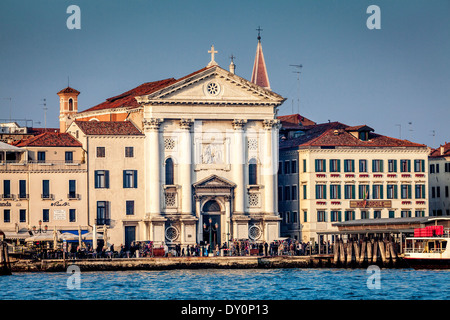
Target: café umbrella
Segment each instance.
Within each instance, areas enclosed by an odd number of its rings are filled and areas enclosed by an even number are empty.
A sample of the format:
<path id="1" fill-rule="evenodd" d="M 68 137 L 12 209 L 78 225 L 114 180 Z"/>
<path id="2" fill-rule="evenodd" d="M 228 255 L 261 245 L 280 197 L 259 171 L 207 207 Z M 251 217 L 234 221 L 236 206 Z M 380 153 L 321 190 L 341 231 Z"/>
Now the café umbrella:
<path id="1" fill-rule="evenodd" d="M 30 242 L 49 241 L 54 241 L 55 237 L 57 241 L 60 240 L 61 234 L 58 230 L 55 234 L 54 230 L 53 232 L 37 233 L 32 236 L 25 239 L 25 242 Z"/>

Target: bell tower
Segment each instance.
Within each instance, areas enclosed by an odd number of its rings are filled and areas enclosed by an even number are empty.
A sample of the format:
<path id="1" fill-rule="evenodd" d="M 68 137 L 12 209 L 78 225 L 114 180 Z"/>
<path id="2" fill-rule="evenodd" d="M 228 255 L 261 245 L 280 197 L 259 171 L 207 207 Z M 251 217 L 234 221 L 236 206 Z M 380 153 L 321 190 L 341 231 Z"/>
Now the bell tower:
<path id="1" fill-rule="evenodd" d="M 57 93 L 60 98 L 60 114 L 59 118 L 60 122 L 60 132 L 64 133 L 73 120 L 73 116 L 78 112 L 78 96 L 80 92 L 68 86 L 62 90 Z"/>

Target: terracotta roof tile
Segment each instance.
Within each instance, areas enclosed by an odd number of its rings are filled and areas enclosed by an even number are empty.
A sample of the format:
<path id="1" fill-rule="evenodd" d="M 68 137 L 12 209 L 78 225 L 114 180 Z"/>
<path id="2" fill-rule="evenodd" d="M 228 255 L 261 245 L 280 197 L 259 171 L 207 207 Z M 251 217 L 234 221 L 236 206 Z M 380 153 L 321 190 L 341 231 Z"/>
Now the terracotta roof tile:
<path id="1" fill-rule="evenodd" d="M 82 121 L 76 120 L 75 122 L 82 131 L 87 135 L 143 135 L 139 129 L 130 121 Z"/>
<path id="2" fill-rule="evenodd" d="M 68 133 L 52 132 L 46 132 L 30 138 L 26 140 L 22 140 L 17 143 L 16 146 L 21 147 L 29 147 L 31 146 L 36 147 L 82 147 L 81 143 L 69 134 Z"/>
<path id="3" fill-rule="evenodd" d="M 63 93 L 73 93 L 80 94 L 80 92 L 75 89 L 72 88 L 68 86 L 68 87 L 65 88 L 58 92 L 58 94 Z"/>
<path id="4" fill-rule="evenodd" d="M 445 157 L 449 157 L 450 155 L 450 143 L 447 143 L 447 142 L 443 145 L 439 145 L 441 146 L 435 149 L 432 149 L 429 156 L 432 158 Z"/>
<path id="5" fill-rule="evenodd" d="M 304 135 L 293 139 L 289 139 L 280 141 L 280 149 L 283 149 L 297 147 L 350 147 L 426 147 L 426 145 L 411 142 L 407 140 L 401 140 L 381 135 L 371 132 L 367 141 L 361 140 L 349 133 L 347 129 L 352 127 L 337 122 L 328 123 L 309 126 L 304 128 Z"/>
<path id="6" fill-rule="evenodd" d="M 131 109 L 134 108 L 139 107 L 139 103 L 136 101 L 135 97 L 139 96 L 146 95 L 156 92 L 176 83 L 182 81 L 212 67 L 205 67 L 190 74 L 181 78 L 177 79 L 172 78 L 151 82 L 145 83 L 135 88 L 116 96 L 106 99 L 106 101 L 79 113 L 83 113 L 93 111 L 106 109 L 123 108 L 127 108 Z"/>
<path id="7" fill-rule="evenodd" d="M 299 129 L 303 127 L 301 126 L 306 126 L 315 125 L 316 123 L 307 118 L 302 116 L 299 114 L 291 114 L 293 115 L 278 116 L 277 119 L 280 120 L 283 129 Z"/>

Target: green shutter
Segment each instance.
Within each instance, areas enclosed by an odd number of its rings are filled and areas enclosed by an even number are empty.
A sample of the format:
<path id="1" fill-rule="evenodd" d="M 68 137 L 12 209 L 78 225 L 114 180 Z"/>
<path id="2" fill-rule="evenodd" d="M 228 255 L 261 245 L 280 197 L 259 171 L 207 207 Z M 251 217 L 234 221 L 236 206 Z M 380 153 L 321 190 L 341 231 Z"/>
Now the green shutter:
<path id="1" fill-rule="evenodd" d="M 411 185 L 407 185 L 408 195 L 408 199 L 411 199 L 412 198 L 411 193 Z"/>
<path id="2" fill-rule="evenodd" d="M 338 199 L 341 199 L 341 185 L 338 185 L 337 187 Z"/>
<path id="3" fill-rule="evenodd" d="M 337 172 L 341 172 L 341 161 L 339 158 L 337 161 Z"/>
<path id="4" fill-rule="evenodd" d="M 393 165 L 394 169 L 394 172 L 397 172 L 397 160 L 393 160 L 394 167 Z"/>
<path id="5" fill-rule="evenodd" d="M 394 199 L 398 199 L 398 185 L 393 185 L 393 192 L 394 190 L 393 194 L 394 193 L 393 197 Z"/>
<path id="6" fill-rule="evenodd" d="M 411 160 L 407 160 L 407 164 L 408 172 L 411 172 Z"/>
<path id="7" fill-rule="evenodd" d="M 381 185 L 380 188 L 380 199 L 384 199 L 383 185 Z"/>

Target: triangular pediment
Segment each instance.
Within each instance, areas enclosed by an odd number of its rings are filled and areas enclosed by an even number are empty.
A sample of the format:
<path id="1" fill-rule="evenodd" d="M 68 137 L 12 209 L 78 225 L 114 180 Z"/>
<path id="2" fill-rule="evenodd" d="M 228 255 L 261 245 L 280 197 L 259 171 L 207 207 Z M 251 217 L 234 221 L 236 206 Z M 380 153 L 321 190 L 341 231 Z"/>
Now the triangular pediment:
<path id="1" fill-rule="evenodd" d="M 139 103 L 144 104 L 222 104 L 267 105 L 276 106 L 281 104 L 285 99 L 272 91 L 261 87 L 247 80 L 217 66 L 213 66 L 195 72 L 164 88 L 151 94 L 142 96 L 136 98 Z"/>
<path id="2" fill-rule="evenodd" d="M 211 175 L 193 184 L 194 189 L 195 188 L 234 188 L 236 185 L 232 182 L 224 178 L 220 177 L 216 175 Z"/>

